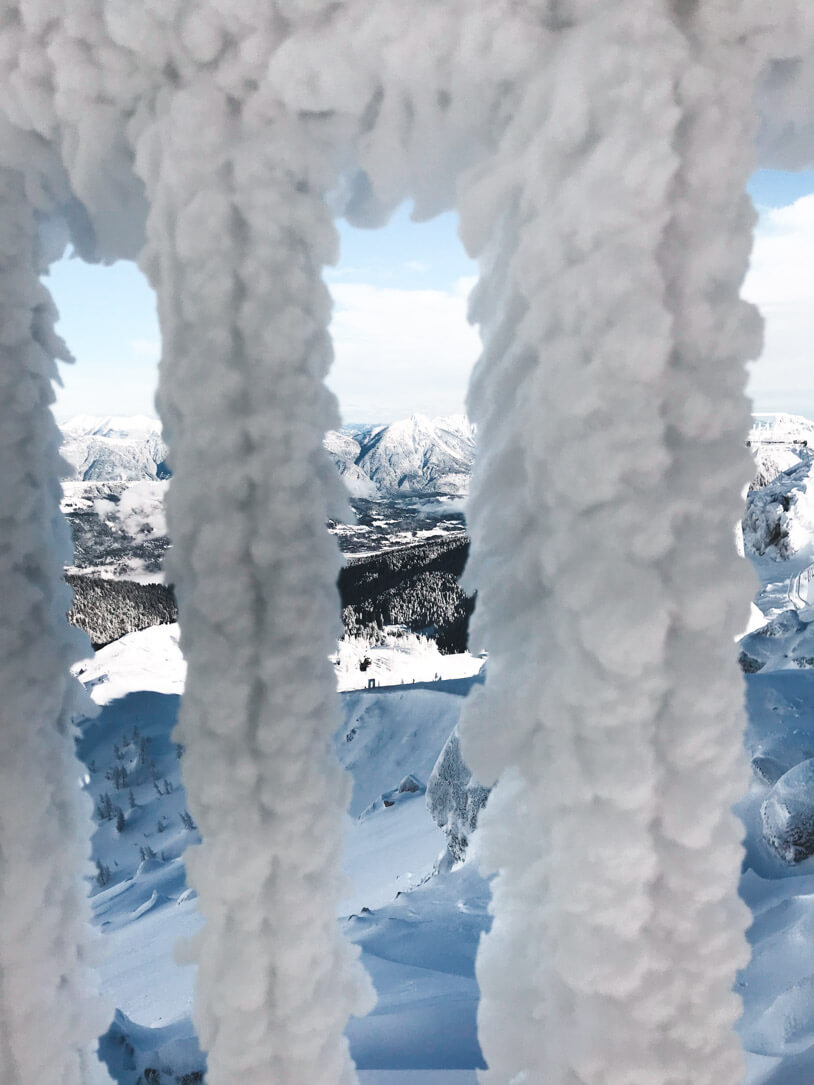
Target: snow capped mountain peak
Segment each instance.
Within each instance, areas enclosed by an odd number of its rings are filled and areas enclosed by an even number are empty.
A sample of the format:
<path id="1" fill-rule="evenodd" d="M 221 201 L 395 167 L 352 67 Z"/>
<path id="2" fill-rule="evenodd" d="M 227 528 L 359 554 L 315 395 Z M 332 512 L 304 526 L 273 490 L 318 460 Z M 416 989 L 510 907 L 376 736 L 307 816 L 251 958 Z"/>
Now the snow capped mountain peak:
<path id="1" fill-rule="evenodd" d="M 127 440 L 137 435 L 152 434 L 161 435 L 161 424 L 157 419 L 142 415 L 128 416 L 99 416 L 83 414 L 73 417 L 61 426 L 63 434 L 74 436 L 93 436 Z"/>
<path id="2" fill-rule="evenodd" d="M 324 444 L 352 496 L 371 499 L 405 495 L 465 495 L 468 491 L 475 450 L 475 429 L 463 414 L 431 418 L 419 412 L 387 425 L 367 425 L 326 432 Z M 76 478 L 83 481 L 133 481 L 165 478 L 167 449 L 162 440 L 160 422 L 144 415 L 134 417 L 78 415 L 63 425 L 63 456 L 74 468 Z"/>
<path id="3" fill-rule="evenodd" d="M 157 420 L 144 416 L 131 417 L 79 415 L 62 426 L 63 441 L 62 456 L 74 469 L 76 479 L 83 481 L 132 481 L 167 478 L 169 473 L 165 462 L 167 451 L 161 436 L 161 425 Z"/>
<path id="4" fill-rule="evenodd" d="M 464 416 L 456 415 L 433 418 L 417 413 L 385 426 L 376 426 L 326 434 L 325 445 L 348 484 L 363 477 L 370 480 L 379 496 L 418 494 L 452 494 L 458 496 L 467 494 L 475 450 L 474 428 Z"/>

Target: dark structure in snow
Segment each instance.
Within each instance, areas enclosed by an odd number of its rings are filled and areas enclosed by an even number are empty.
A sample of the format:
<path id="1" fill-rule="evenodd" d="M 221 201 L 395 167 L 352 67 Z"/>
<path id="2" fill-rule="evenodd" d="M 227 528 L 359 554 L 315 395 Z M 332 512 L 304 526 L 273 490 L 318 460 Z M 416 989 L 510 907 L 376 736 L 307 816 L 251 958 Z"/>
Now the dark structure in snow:
<path id="1" fill-rule="evenodd" d="M 469 539 L 465 538 L 428 542 L 382 554 L 352 560 L 340 571 L 338 582 L 346 632 L 354 634 L 371 626 L 404 625 L 412 631 L 433 636 L 442 652 L 461 652 L 467 649 L 469 619 L 476 601 L 466 594 L 459 584 L 469 551 Z"/>
<path id="2" fill-rule="evenodd" d="M 179 616 L 173 589 L 160 584 L 142 584 L 130 581 L 111 580 L 86 576 L 66 576 L 73 591 L 73 600 L 68 616 L 70 622 L 84 631 L 90 639 L 95 650 L 129 633 L 153 626 L 175 622 Z"/>

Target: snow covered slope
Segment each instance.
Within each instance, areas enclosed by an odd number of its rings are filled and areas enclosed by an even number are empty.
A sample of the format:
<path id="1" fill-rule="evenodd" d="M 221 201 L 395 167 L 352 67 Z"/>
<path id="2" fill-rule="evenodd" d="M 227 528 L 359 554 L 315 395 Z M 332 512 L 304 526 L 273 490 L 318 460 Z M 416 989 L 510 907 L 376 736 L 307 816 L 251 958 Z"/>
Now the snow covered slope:
<path id="1" fill-rule="evenodd" d="M 379 490 L 373 481 L 357 463 L 361 453 L 361 446 L 358 440 L 350 433 L 342 431 L 328 431 L 323 442 L 325 448 L 329 453 L 351 497 L 372 499 L 379 495 Z"/>
<path id="2" fill-rule="evenodd" d="M 752 428 L 749 435 L 748 444 L 755 459 L 756 473 L 752 488 L 759 488 L 773 481 L 779 474 L 795 467 L 802 461 L 808 461 L 814 450 L 814 422 L 802 416 L 785 413 L 754 414 Z"/>
<path id="3" fill-rule="evenodd" d="M 337 915 L 349 937 L 360 946 L 380 999 L 372 1015 L 350 1023 L 348 1034 L 362 1085 L 475 1085 L 475 1070 L 482 1062 L 475 1026 L 478 995 L 473 963 L 480 934 L 489 926 L 489 887 L 477 874 L 477 833 L 471 843 L 472 855 L 463 865 L 432 874 L 447 841 L 428 812 L 426 790 L 441 751 L 457 723 L 463 699 L 477 677 L 411 684 L 437 662 L 418 650 L 415 675 L 402 651 L 396 669 L 407 685 L 340 694 L 342 725 L 334 737 L 338 757 L 354 778 L 346 836 L 347 889 Z M 80 748 L 98 814 L 94 850 L 100 877 L 93 887 L 94 914 L 111 951 L 101 973 L 106 991 L 113 995 L 119 1011 L 101 1046 L 117 1085 L 136 1085 L 147 1069 L 158 1069 L 164 1082 L 203 1072 L 204 1061 L 189 1019 L 193 970 L 172 963 L 175 939 L 192 935 L 200 923 L 195 898 L 186 891 L 182 848 L 198 838 L 188 823 L 177 750 L 170 737 L 185 676 L 176 627 L 166 625 L 125 637 L 76 669 L 103 713 L 82 723 Z M 809 1085 L 814 1078 L 814 627 L 788 606 L 788 585 L 808 546 L 793 556 L 753 556 L 764 588 L 759 596 L 766 620 L 740 642 L 760 672 L 746 674 L 749 723 L 746 744 L 754 778 L 739 808 L 746 829 L 746 857 L 740 891 L 753 912 L 752 959 L 737 981 L 745 1006 L 740 1029 L 747 1057 L 746 1085 Z M 142 740 L 150 741 L 142 764 Z"/>
<path id="4" fill-rule="evenodd" d="M 793 456 L 796 463 L 749 493 L 744 528 L 745 548 L 761 584 L 756 600 L 762 617 L 740 641 L 741 661 L 745 674 L 748 716 L 746 747 L 753 771 L 749 790 L 737 807 L 746 829 L 746 851 L 740 893 L 754 915 L 748 935 L 753 955 L 736 984 L 744 1002 L 744 1015 L 739 1027 L 747 1054 L 747 1085 L 809 1085 L 814 1078 L 814 626 L 799 587 L 814 554 L 814 497 L 812 449 L 792 442 L 810 439 L 814 424 L 792 416 L 774 416 L 751 432 L 768 442 L 751 444 L 759 468 L 764 454 Z"/>
<path id="5" fill-rule="evenodd" d="M 326 434 L 325 445 L 346 481 L 353 496 L 371 496 L 357 491 L 365 478 L 371 482 L 375 492 L 382 496 L 417 494 L 440 494 L 463 495 L 467 493 L 475 452 L 474 428 L 464 416 L 458 415 L 431 419 L 417 413 L 409 418 L 381 427 L 367 427 Z"/>
<path id="6" fill-rule="evenodd" d="M 480 935 L 489 925 L 489 889 L 473 863 L 433 876 L 433 869 L 447 842 L 426 807 L 425 786 L 475 678 L 411 685 L 407 660 L 400 663 L 409 684 L 391 689 L 352 692 L 340 696 L 342 724 L 334 739 L 340 760 L 352 775 L 354 792 L 346 829 L 347 890 L 337 915 L 348 936 L 361 946 L 363 960 L 376 985 L 379 1003 L 369 1017 L 351 1022 L 348 1035 L 362 1085 L 475 1085 L 475 1068 L 483 1065 L 476 1034 L 477 986 L 473 963 Z M 87 769 L 86 785 L 95 802 L 97 826 L 92 845 L 98 873 L 91 890 L 95 920 L 108 951 L 101 969 L 102 984 L 118 1011 L 101 1043 L 101 1053 L 117 1085 L 200 1082 L 206 1065 L 189 1018 L 195 970 L 172 961 L 175 940 L 191 937 L 201 927 L 195 896 L 186 889 L 183 850 L 198 841 L 180 778 L 181 753 L 171 736 L 186 675 L 176 626 L 161 626 L 126 636 L 74 669 L 102 711 L 96 718 L 80 720 L 79 754 Z"/>
<path id="7" fill-rule="evenodd" d="M 797 463 L 788 469 L 780 472 L 767 485 L 751 490 L 747 498 L 747 507 L 743 522 L 743 536 L 746 555 L 752 558 L 768 558 L 778 561 L 814 552 L 814 449 L 810 450 L 801 450 Z"/>
<path id="8" fill-rule="evenodd" d="M 161 438 L 161 426 L 157 420 L 142 416 L 124 417 L 101 417 L 82 415 L 74 418 L 61 427 L 63 436 L 62 455 L 74 469 L 76 478 L 82 481 L 130 481 L 167 478 L 169 473 L 166 463 L 167 450 Z"/>

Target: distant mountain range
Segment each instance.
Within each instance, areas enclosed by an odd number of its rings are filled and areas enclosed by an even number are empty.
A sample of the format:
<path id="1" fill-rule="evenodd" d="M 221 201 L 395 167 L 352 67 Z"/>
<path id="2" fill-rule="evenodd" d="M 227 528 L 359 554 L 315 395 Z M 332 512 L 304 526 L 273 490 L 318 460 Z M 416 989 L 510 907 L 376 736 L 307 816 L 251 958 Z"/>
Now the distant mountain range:
<path id="1" fill-rule="evenodd" d="M 352 496 L 366 498 L 440 494 L 460 496 L 467 494 L 475 453 L 475 429 L 462 414 L 431 419 L 418 413 L 389 425 L 349 427 L 326 434 L 325 445 Z"/>
<path id="2" fill-rule="evenodd" d="M 167 449 L 161 437 L 161 424 L 156 420 L 142 416 L 124 417 L 109 416 L 101 417 L 82 415 L 74 418 L 61 427 L 63 436 L 62 455 L 75 470 L 74 480 L 88 482 L 115 482 L 165 479 L 171 475 L 166 463 Z"/>
<path id="3" fill-rule="evenodd" d="M 401 496 L 445 495 L 464 496 L 468 491 L 475 450 L 474 428 L 463 415 L 430 419 L 422 415 L 415 415 L 388 425 L 351 426 L 327 433 L 324 443 L 352 497 L 374 499 Z M 170 473 L 166 463 L 167 449 L 162 440 L 160 422 L 148 418 L 78 416 L 63 426 L 63 457 L 74 467 L 77 482 L 121 482 L 168 478 Z"/>
<path id="4" fill-rule="evenodd" d="M 756 472 L 751 489 L 759 489 L 769 484 L 780 474 L 796 467 L 803 462 L 809 463 L 814 452 L 814 422 L 805 417 L 786 413 L 754 414 L 752 427 L 747 442 L 755 460 Z"/>

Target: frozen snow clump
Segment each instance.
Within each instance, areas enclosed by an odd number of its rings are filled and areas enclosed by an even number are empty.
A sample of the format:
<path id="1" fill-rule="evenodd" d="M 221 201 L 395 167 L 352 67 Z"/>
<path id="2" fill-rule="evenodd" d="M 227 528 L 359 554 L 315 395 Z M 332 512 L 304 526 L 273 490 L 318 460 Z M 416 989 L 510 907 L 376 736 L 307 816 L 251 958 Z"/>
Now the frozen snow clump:
<path id="1" fill-rule="evenodd" d="M 761 810 L 764 839 L 787 863 L 798 863 L 814 854 L 814 758 L 802 762 L 788 771 L 777 781 L 762 805 Z"/>
<path id="2" fill-rule="evenodd" d="M 811 457 L 806 457 L 799 465 L 777 475 L 771 483 L 749 493 L 746 512 L 743 519 L 743 534 L 746 557 L 768 556 L 776 560 L 783 560 L 795 554 L 806 545 L 814 528 L 814 487 L 810 486 L 813 470 Z"/>

